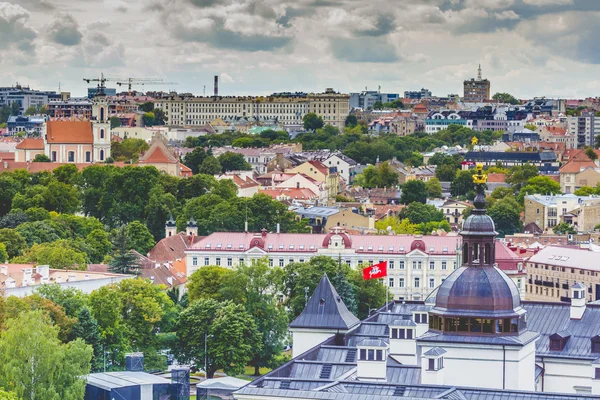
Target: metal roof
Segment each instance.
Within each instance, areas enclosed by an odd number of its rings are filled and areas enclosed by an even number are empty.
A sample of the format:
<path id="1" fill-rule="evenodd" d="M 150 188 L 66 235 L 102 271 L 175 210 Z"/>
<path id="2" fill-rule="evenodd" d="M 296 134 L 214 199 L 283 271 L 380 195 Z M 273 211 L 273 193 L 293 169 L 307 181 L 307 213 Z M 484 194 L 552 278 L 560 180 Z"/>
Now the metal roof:
<path id="1" fill-rule="evenodd" d="M 291 328 L 303 328 L 307 327 L 315 329 L 321 328 L 347 330 L 359 324 L 360 320 L 350 312 L 325 274 L 320 281 L 303 311 L 289 326 Z"/>
<path id="2" fill-rule="evenodd" d="M 381 347 L 386 348 L 388 347 L 387 343 L 381 340 L 377 339 L 365 339 L 357 343 L 357 346 L 364 347 Z"/>
<path id="3" fill-rule="evenodd" d="M 171 380 L 143 372 L 125 371 L 119 372 L 109 372 L 89 374 L 86 378 L 88 384 L 105 390 L 109 390 L 117 388 L 151 384 L 171 384 Z"/>
<path id="4" fill-rule="evenodd" d="M 440 347 L 435 347 L 424 353 L 425 356 L 440 356 L 446 353 L 446 352 L 447 351 Z"/>
<path id="5" fill-rule="evenodd" d="M 323 217 L 327 217 L 339 213 L 339 208 L 335 207 L 322 207 L 315 206 L 311 207 L 305 208 L 300 207 L 293 210 L 294 212 L 303 216 Z"/>

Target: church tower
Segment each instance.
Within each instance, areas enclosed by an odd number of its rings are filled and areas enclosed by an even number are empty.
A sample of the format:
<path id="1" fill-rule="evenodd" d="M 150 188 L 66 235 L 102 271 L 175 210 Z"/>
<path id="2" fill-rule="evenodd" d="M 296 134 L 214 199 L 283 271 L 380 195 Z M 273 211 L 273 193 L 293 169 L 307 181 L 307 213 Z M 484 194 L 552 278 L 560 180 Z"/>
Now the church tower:
<path id="1" fill-rule="evenodd" d="M 100 87 L 93 99 L 92 112 L 93 138 L 94 136 L 93 149 L 93 157 L 95 162 L 103 162 L 112 155 L 110 153 L 111 140 L 110 119 L 109 106 L 106 95 Z"/>
<path id="2" fill-rule="evenodd" d="M 519 290 L 513 281 L 495 265 L 495 224 L 485 209 L 484 189 L 487 177 L 482 173 L 483 165 L 477 164 L 478 173 L 472 177 L 477 190 L 473 212 L 464 222 L 460 234 L 463 239 L 462 266 L 451 274 L 429 298 L 434 298 L 435 306 L 429 313 L 429 330 L 417 339 L 418 357 L 421 364 L 421 383 L 460 386 L 468 386 L 477 381 L 480 387 L 515 390 L 535 390 L 535 343 L 540 335 L 527 329 L 526 311 L 521 305 Z"/>

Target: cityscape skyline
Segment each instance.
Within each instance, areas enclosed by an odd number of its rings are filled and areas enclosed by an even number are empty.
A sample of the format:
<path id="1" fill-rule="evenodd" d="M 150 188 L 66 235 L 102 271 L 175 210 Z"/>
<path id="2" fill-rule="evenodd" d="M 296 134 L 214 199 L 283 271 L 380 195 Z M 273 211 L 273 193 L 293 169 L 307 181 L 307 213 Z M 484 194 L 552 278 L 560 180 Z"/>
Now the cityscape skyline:
<path id="1" fill-rule="evenodd" d="M 212 93 L 212 76 L 220 75 L 220 93 L 224 95 L 268 94 L 280 91 L 321 92 L 328 86 L 345 93 L 380 89 L 385 92 L 397 93 L 426 87 L 439 97 L 462 92 L 462 81 L 476 77 L 478 63 L 482 65 L 483 77 L 491 81 L 491 93 L 508 92 L 520 98 L 539 96 L 577 98 L 594 96 L 600 86 L 597 45 L 594 41 L 599 29 L 594 22 L 600 14 L 600 3 L 586 0 L 429 0 L 398 4 L 363 4 L 354 0 L 285 2 L 280 1 L 172 0 L 165 4 L 144 0 L 91 0 L 75 7 L 64 0 L 14 0 L 0 3 L 0 29 L 7 39 L 0 48 L 2 71 L 0 77 L 3 86 L 21 83 L 42 90 L 57 90 L 58 86 L 74 95 L 84 95 L 88 85 L 81 79 L 98 76 L 102 72 L 110 76 L 159 78 L 179 82 L 177 86 L 138 87 L 138 90 L 174 90 L 202 95 L 204 85 L 208 94 Z"/>

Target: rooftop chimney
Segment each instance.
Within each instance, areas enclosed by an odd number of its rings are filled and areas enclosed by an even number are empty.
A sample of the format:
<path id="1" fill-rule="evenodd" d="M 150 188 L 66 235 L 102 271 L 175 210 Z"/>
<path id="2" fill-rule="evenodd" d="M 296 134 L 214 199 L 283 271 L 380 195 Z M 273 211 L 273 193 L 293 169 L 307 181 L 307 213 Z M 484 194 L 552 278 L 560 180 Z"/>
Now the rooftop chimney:
<path id="1" fill-rule="evenodd" d="M 580 283 L 575 283 L 571 288 L 571 300 L 570 315 L 570 319 L 579 320 L 582 318 L 584 313 L 586 309 L 586 286 Z"/>
<path id="2" fill-rule="evenodd" d="M 1 266 L 0 267 L 0 274 L 4 275 L 8 275 L 8 269 L 7 265 L 3 265 Z"/>
<path id="3" fill-rule="evenodd" d="M 36 272 L 44 278 L 49 278 L 49 265 L 38 265 L 36 268 Z"/>
<path id="4" fill-rule="evenodd" d="M 357 344 L 358 353 L 357 370 L 357 377 L 359 380 L 374 381 L 385 381 L 387 378 L 387 366 L 388 346 L 384 341 L 376 339 L 365 339 Z"/>

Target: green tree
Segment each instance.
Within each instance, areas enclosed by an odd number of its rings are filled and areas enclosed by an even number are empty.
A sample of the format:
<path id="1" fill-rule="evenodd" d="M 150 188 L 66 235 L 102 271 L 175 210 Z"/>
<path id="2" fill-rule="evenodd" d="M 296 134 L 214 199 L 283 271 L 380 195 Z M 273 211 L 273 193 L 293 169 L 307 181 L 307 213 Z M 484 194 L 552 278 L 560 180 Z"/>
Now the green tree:
<path id="1" fill-rule="evenodd" d="M 451 195 L 454 197 L 463 196 L 467 195 L 470 192 L 474 191 L 473 176 L 475 170 L 463 170 L 458 173 L 455 178 L 451 183 L 450 188 Z"/>
<path id="2" fill-rule="evenodd" d="M 93 352 L 93 356 L 91 361 L 92 371 L 100 371 L 103 365 L 102 342 L 102 337 L 99 330 L 97 321 L 95 319 L 92 315 L 90 309 L 86 306 L 82 307 L 77 316 L 78 321 L 72 328 L 71 335 L 74 339 L 78 338 L 82 340 L 92 348 Z"/>
<path id="3" fill-rule="evenodd" d="M 190 275 L 187 280 L 188 295 L 190 302 L 203 299 L 211 299 L 219 301 L 225 300 L 222 290 L 228 277 L 232 272 L 231 270 L 223 267 L 215 266 L 205 266 L 200 268 Z"/>
<path id="4" fill-rule="evenodd" d="M 112 259 L 109 265 L 110 272 L 125 274 L 132 274 L 136 275 L 140 273 L 139 268 L 138 261 L 135 255 L 131 252 L 132 246 L 128 237 L 126 227 L 124 226 L 116 229 L 113 236 L 112 245 L 113 252 L 112 253 Z"/>
<path id="5" fill-rule="evenodd" d="M 51 162 L 50 158 L 44 154 L 36 154 L 36 155 L 33 160 L 33 162 Z"/>
<path id="6" fill-rule="evenodd" d="M 428 196 L 428 198 L 441 198 L 442 196 L 442 187 L 440 182 L 438 178 L 433 177 L 433 178 L 426 182 L 426 188 Z"/>
<path id="7" fill-rule="evenodd" d="M 403 219 L 401 222 L 396 216 L 388 216 L 383 219 L 379 220 L 375 223 L 375 228 L 381 233 L 386 234 L 388 233 L 388 229 L 397 234 L 417 234 L 421 233 L 418 224 L 413 224 L 407 219 Z"/>
<path id="8" fill-rule="evenodd" d="M 199 173 L 199 168 L 202 163 L 207 156 L 207 154 L 204 149 L 200 147 L 196 147 L 193 151 L 187 154 L 184 159 L 184 164 L 191 169 L 194 175 Z"/>
<path id="9" fill-rule="evenodd" d="M 496 230 L 501 238 L 507 235 L 511 235 L 522 230 L 522 223 L 520 217 L 520 212 L 521 208 L 517 202 L 513 197 L 505 197 L 495 202 L 493 206 L 488 209 L 488 214 L 494 221 Z"/>
<path id="10" fill-rule="evenodd" d="M 573 234 L 577 234 L 577 230 L 570 224 L 563 222 L 561 222 L 552 228 L 553 232 L 560 235 Z"/>
<path id="11" fill-rule="evenodd" d="M 226 152 L 221 154 L 217 159 L 221 166 L 222 172 L 242 170 L 251 170 L 252 168 L 250 164 L 246 162 L 243 155 L 238 153 L 230 152 Z"/>
<path id="12" fill-rule="evenodd" d="M 154 109 L 154 103 L 152 102 L 145 102 L 139 106 L 139 110 L 145 112 L 152 112 Z"/>
<path id="13" fill-rule="evenodd" d="M 261 336 L 252 317 L 247 313 L 242 305 L 236 305 L 230 302 L 219 303 L 211 299 L 203 299 L 192 303 L 189 307 L 182 312 L 176 325 L 177 337 L 177 344 L 175 351 L 178 361 L 189 363 L 196 369 L 202 369 L 206 358 L 207 368 L 206 374 L 208 378 L 213 378 L 215 372 L 221 368 L 228 376 L 242 373 L 254 353 L 262 348 Z M 208 352 L 204 352 L 206 346 Z"/>
<path id="14" fill-rule="evenodd" d="M 345 126 L 349 128 L 352 128 L 358 125 L 358 120 L 356 116 L 351 114 L 347 116 L 345 120 Z"/>
<path id="15" fill-rule="evenodd" d="M 409 204 L 415 202 L 426 203 L 428 192 L 426 185 L 423 181 L 417 180 L 408 180 L 402 187 L 402 194 L 400 199 L 400 203 L 405 204 Z"/>
<path id="16" fill-rule="evenodd" d="M 549 195 L 552 194 L 561 194 L 560 184 L 549 177 L 545 176 L 537 176 L 528 180 L 526 185 L 522 187 L 517 198 L 518 202 L 522 204 L 526 195 L 535 194 Z"/>
<path id="17" fill-rule="evenodd" d="M 509 104 L 516 105 L 520 104 L 520 101 L 513 96 L 508 93 L 503 93 L 497 92 L 499 93 L 495 93 L 492 97 L 492 99 L 503 103 L 507 103 Z"/>
<path id="18" fill-rule="evenodd" d="M 20 115 L 21 113 L 20 108 L 21 110 L 21 103 L 16 101 L 13 101 L 10 105 L 11 111 L 11 115 L 16 116 Z"/>
<path id="19" fill-rule="evenodd" d="M 73 241 L 62 239 L 47 243 L 35 244 L 29 249 L 24 252 L 23 256 L 17 257 L 15 261 L 44 265 L 48 265 L 52 268 L 57 269 L 85 269 L 87 264 L 86 254 L 78 248 Z"/>
<path id="20" fill-rule="evenodd" d="M 143 125 L 146 126 L 151 126 L 155 125 L 155 116 L 154 112 L 150 111 L 151 112 L 145 112 L 143 116 L 142 117 Z"/>
<path id="21" fill-rule="evenodd" d="M 23 222 L 34 221 L 40 221 L 49 220 L 50 218 L 50 212 L 43 208 L 39 207 L 34 207 L 27 209 L 24 214 L 25 215 L 27 220 Z"/>
<path id="22" fill-rule="evenodd" d="M 48 284 L 39 286 L 36 290 L 36 293 L 42 297 L 61 307 L 69 318 L 77 318 L 80 312 L 86 305 L 88 301 L 88 296 L 79 290 L 74 288 L 64 288 L 60 285 L 55 283 L 56 284 Z"/>
<path id="23" fill-rule="evenodd" d="M 529 180 L 530 179 L 538 176 L 539 172 L 537 167 L 533 165 L 529 164 L 523 164 L 525 165 L 511 167 L 506 175 L 505 182 L 511 185 L 511 188 L 516 192 L 520 191 L 522 187 L 526 185 Z"/>
<path id="24" fill-rule="evenodd" d="M 212 175 L 216 175 L 221 174 L 222 168 L 217 158 L 213 156 L 207 156 L 199 167 L 199 173 L 203 174 Z"/>
<path id="25" fill-rule="evenodd" d="M 154 124 L 157 125 L 165 125 L 165 122 L 166 116 L 163 110 L 156 108 L 153 110 L 154 116 Z"/>
<path id="26" fill-rule="evenodd" d="M 110 119 L 110 128 L 112 129 L 117 128 L 121 126 L 121 121 L 119 117 L 113 116 Z"/>
<path id="27" fill-rule="evenodd" d="M 371 309 L 381 307 L 385 304 L 387 288 L 381 283 L 379 279 L 363 280 L 362 270 L 363 266 L 360 265 L 351 270 L 348 276 L 349 281 L 356 289 L 356 300 L 358 304 L 358 312 L 357 317 L 362 320 L 368 316 Z"/>
<path id="28" fill-rule="evenodd" d="M 0 217 L 10 212 L 11 211 L 13 198 L 16 195 L 20 188 L 20 183 L 10 175 L 6 173 L 2 173 L 4 174 L 0 174 Z"/>
<path id="29" fill-rule="evenodd" d="M 4 263 L 8 261 L 9 258 L 5 243 L 0 243 L 0 263 Z"/>
<path id="30" fill-rule="evenodd" d="M 456 166 L 449 164 L 444 164 L 437 167 L 435 171 L 435 177 L 441 181 L 448 182 L 452 182 L 456 177 L 459 170 Z"/>
<path id="31" fill-rule="evenodd" d="M 91 263 L 101 263 L 104 259 L 111 251 L 112 246 L 107 232 L 100 229 L 96 229 L 88 234 L 85 241 L 89 249 L 87 254 Z"/>
<path id="32" fill-rule="evenodd" d="M 165 193 L 164 189 L 159 186 L 155 186 L 151 191 L 149 200 L 144 213 L 147 215 L 146 222 L 148 229 L 153 236 L 155 241 L 157 242 L 165 236 L 165 224 L 170 215 L 172 215 L 178 204 L 176 197 L 170 193 Z M 204 175 L 197 175 L 181 181 L 181 182 L 191 180 Z"/>
<path id="33" fill-rule="evenodd" d="M 408 219 L 412 224 L 416 224 L 427 223 L 433 221 L 444 221 L 444 216 L 442 211 L 438 210 L 435 206 L 418 202 L 415 201 L 409 204 L 401 210 L 400 215 L 401 219 Z"/>
<path id="34" fill-rule="evenodd" d="M 154 238 L 153 236 L 145 225 L 138 221 L 134 221 L 127 225 L 126 234 L 128 238 L 128 242 L 130 247 L 138 252 L 143 255 L 147 254 L 149 250 L 153 248 L 155 244 Z"/>
<path id="35" fill-rule="evenodd" d="M 38 108 L 34 106 L 30 106 L 25 110 L 24 115 L 27 116 L 34 115 L 38 113 Z"/>
<path id="36" fill-rule="evenodd" d="M 20 400 L 15 392 L 9 392 L 5 391 L 1 386 L 0 389 L 0 400 Z"/>
<path id="37" fill-rule="evenodd" d="M 374 110 L 379 110 L 383 109 L 383 104 L 382 102 L 378 100 L 379 101 L 374 102 L 373 107 Z"/>
<path id="38" fill-rule="evenodd" d="M 146 141 L 142 139 L 132 138 L 128 138 L 120 142 L 115 141 L 111 142 L 111 154 L 113 158 L 117 161 L 127 161 L 132 160 L 137 163 L 140 155 L 149 149 L 149 145 Z"/>
<path id="39" fill-rule="evenodd" d="M 314 131 L 323 127 L 324 125 L 323 119 L 316 114 L 317 113 L 310 112 L 306 114 L 305 114 L 303 118 L 303 126 L 305 130 Z"/>
<path id="40" fill-rule="evenodd" d="M 17 395 L 24 400 L 45 399 L 58 399 L 75 400 L 83 398 L 86 382 L 82 377 L 89 373 L 92 354 L 92 349 L 82 341 L 78 339 L 67 344 L 61 344 L 58 338 L 58 328 L 49 324 L 41 311 L 33 311 L 25 313 L 14 319 L 9 319 L 6 323 L 6 329 L 0 336 L 0 386 L 14 389 Z"/>
<path id="41" fill-rule="evenodd" d="M 533 124 L 525 124 L 524 127 L 525 128 L 535 132 L 537 131 L 537 126 Z"/>
<path id="42" fill-rule="evenodd" d="M 125 363 L 125 353 L 132 350 L 126 336 L 126 330 L 121 311 L 123 306 L 121 296 L 116 295 L 116 290 L 115 286 L 104 286 L 90 293 L 89 301 L 89 305 L 92 312 L 92 316 L 96 319 L 102 339 L 103 346 L 106 353 L 106 359 L 107 365 L 118 368 Z"/>
<path id="43" fill-rule="evenodd" d="M 27 244 L 25 240 L 21 234 L 14 229 L 4 228 L 0 230 L 0 243 L 4 243 L 9 259 L 20 255 L 27 248 Z"/>
<path id="44" fill-rule="evenodd" d="M 594 161 L 598 159 L 598 157 L 595 151 L 590 147 L 586 147 L 585 152 L 585 153 L 588 157 L 590 160 Z"/>

